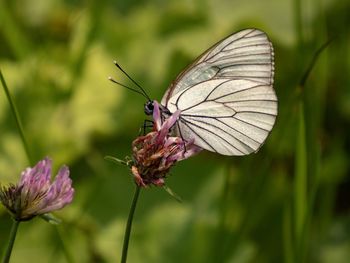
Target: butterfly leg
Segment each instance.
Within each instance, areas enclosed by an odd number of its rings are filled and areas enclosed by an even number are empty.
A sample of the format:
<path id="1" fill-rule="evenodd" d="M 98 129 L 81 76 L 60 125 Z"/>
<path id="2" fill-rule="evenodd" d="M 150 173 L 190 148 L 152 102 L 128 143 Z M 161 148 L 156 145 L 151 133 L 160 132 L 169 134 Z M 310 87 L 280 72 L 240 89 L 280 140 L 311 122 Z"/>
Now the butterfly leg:
<path id="1" fill-rule="evenodd" d="M 151 128 L 153 127 L 154 123 L 154 121 L 145 119 L 143 123 L 142 127 L 140 127 L 139 131 L 139 135 L 142 135 L 140 134 L 145 135 L 146 133 L 146 129 Z"/>

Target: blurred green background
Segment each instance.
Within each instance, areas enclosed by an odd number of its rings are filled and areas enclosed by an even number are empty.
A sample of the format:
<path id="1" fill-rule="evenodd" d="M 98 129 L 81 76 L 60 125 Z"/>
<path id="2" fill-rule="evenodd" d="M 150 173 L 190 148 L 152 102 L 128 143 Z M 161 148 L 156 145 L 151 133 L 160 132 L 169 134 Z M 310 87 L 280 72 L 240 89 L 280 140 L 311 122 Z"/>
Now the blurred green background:
<path id="1" fill-rule="evenodd" d="M 0 66 L 19 110 L 32 157 L 36 162 L 47 155 L 54 159 L 55 170 L 64 163 L 70 166 L 76 192 L 73 204 L 56 214 L 64 221 L 58 228 L 37 219 L 21 224 L 13 252 L 12 262 L 119 262 L 124 228 L 135 185 L 127 168 L 105 161 L 104 156 L 111 155 L 121 158 L 130 154 L 130 146 L 145 118 L 143 111 L 144 98 L 109 82 L 106 77 L 111 76 L 122 83 L 131 84 L 112 64 L 114 59 L 158 101 L 176 75 L 202 52 L 226 36 L 241 29 L 255 27 L 266 31 L 275 47 L 275 89 L 279 99 L 279 114 L 274 129 L 259 153 L 244 157 L 225 157 L 206 152 L 178 164 L 166 182 L 185 201 L 179 204 L 162 189 L 152 188 L 142 191 L 136 212 L 128 258 L 132 262 L 350 262 L 350 51 L 350 2 L 345 0 L 268 1 L 252 0 L 221 1 L 213 0 L 128 1 L 30 0 L 0 0 Z M 0 180 L 2 184 L 17 181 L 22 170 L 29 165 L 5 93 L 0 90 Z M 5 248 L 12 220 L 2 206 L 0 212 L 0 252 Z M 334 39 L 318 57 L 306 81 L 302 80 L 320 47 L 330 39 Z"/>

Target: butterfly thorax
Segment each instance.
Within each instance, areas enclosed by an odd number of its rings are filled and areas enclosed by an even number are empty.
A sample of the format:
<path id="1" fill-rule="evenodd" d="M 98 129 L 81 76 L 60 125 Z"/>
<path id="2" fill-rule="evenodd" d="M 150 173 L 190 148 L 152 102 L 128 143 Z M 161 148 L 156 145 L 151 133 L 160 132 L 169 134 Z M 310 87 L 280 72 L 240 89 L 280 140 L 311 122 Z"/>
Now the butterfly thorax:
<path id="1" fill-rule="evenodd" d="M 152 115 L 154 110 L 154 101 L 147 101 L 144 106 L 144 111 L 147 116 Z M 160 110 L 162 114 L 162 116 L 163 116 L 167 117 L 171 115 L 171 112 L 164 106 L 160 104 L 159 105 Z"/>

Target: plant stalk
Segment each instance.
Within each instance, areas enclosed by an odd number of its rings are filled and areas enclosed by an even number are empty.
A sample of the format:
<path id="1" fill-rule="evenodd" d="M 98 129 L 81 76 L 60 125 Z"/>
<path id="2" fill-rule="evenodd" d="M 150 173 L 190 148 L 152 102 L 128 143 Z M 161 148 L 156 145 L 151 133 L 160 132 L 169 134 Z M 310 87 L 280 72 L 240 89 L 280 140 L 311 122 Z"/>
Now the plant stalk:
<path id="1" fill-rule="evenodd" d="M 130 236 L 132 225 L 134 214 L 136 207 L 140 191 L 141 187 L 137 185 L 136 186 L 136 187 L 132 203 L 130 209 L 129 213 L 126 227 L 124 237 L 123 247 L 122 254 L 121 263 L 126 263 L 127 258 L 128 248 Z"/>
<path id="2" fill-rule="evenodd" d="M 3 258 L 2 263 L 7 263 L 9 262 L 12 251 L 16 236 L 18 228 L 20 221 L 14 220 L 13 223 L 10 234 L 10 237 L 8 245 Z"/>
<path id="3" fill-rule="evenodd" d="M 21 122 L 19 114 L 13 99 L 9 90 L 6 83 L 1 70 L 0 68 L 0 79 L 4 90 L 7 97 L 8 102 L 9 102 L 12 113 L 14 116 L 18 130 L 20 134 L 21 139 L 24 149 L 26 153 L 27 158 L 30 164 L 31 165 L 35 164 L 34 163 L 31 157 L 31 156 L 27 142 L 25 138 L 23 127 Z"/>

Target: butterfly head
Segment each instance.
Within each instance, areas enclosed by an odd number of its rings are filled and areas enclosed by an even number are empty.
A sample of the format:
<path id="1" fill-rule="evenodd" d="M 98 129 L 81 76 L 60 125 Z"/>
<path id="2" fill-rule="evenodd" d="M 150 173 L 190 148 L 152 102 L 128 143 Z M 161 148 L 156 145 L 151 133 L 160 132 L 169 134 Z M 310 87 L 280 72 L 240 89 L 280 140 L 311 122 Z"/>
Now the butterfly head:
<path id="1" fill-rule="evenodd" d="M 146 115 L 151 115 L 153 114 L 154 106 L 154 102 L 150 100 L 146 102 L 144 106 L 144 111 Z"/>

